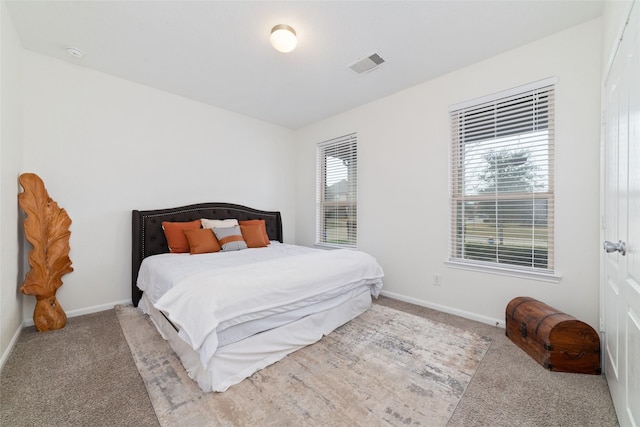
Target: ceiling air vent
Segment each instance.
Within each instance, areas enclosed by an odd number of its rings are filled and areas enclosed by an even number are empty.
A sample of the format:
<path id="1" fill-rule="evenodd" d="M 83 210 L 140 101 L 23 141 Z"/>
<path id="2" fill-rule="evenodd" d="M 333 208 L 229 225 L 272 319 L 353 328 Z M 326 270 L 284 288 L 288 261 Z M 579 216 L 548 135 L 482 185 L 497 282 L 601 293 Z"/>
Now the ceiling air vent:
<path id="1" fill-rule="evenodd" d="M 376 68 L 386 62 L 379 54 L 375 53 L 361 59 L 350 65 L 347 67 L 349 68 L 358 74 L 362 74 L 370 71 Z"/>

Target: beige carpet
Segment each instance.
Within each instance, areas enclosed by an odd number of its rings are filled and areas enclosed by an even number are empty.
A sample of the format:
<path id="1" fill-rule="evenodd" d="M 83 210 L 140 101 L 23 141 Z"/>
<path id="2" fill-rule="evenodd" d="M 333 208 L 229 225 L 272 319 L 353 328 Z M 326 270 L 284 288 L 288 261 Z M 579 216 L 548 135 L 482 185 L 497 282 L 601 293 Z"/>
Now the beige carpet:
<path id="1" fill-rule="evenodd" d="M 63 329 L 39 333 L 33 325 L 22 330 L 17 342 L 0 374 L 0 427 L 158 427 L 145 386 L 139 374 L 114 310 L 67 318 L 67 324 Z"/>
<path id="2" fill-rule="evenodd" d="M 445 426 L 491 343 L 490 338 L 379 305 L 374 305 L 372 309 L 337 330 L 314 345 L 309 346 L 262 370 L 223 393 L 203 393 L 187 375 L 174 353 L 159 335 L 147 317 L 131 306 L 116 307 L 117 315 L 160 422 L 162 426 L 245 425 L 404 425 Z"/>

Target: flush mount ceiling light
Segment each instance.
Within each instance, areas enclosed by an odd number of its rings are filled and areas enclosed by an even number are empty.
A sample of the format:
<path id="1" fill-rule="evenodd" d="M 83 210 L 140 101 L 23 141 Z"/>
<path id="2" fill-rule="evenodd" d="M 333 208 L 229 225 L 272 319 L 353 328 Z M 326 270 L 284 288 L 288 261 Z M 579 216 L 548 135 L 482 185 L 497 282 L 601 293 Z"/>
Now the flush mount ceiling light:
<path id="1" fill-rule="evenodd" d="M 270 41 L 273 47 L 280 52 L 285 53 L 290 52 L 294 50 L 297 44 L 296 32 L 290 25 L 280 24 L 273 27 L 271 31 Z"/>

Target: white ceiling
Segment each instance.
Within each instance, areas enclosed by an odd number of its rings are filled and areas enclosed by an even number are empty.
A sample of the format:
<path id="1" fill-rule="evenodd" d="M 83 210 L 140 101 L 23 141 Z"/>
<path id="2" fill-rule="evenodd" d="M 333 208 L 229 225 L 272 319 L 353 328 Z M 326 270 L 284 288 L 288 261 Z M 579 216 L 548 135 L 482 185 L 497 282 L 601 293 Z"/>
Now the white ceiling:
<path id="1" fill-rule="evenodd" d="M 600 15 L 602 4 L 598 1 L 483 1 L 148 1 L 6 1 L 24 48 L 289 128 L 295 129 L 374 100 L 594 18 Z M 298 34 L 298 48 L 290 54 L 277 53 L 269 44 L 270 28 L 281 23 L 293 26 Z M 347 68 L 352 62 L 376 52 L 387 62 L 369 73 L 359 75 Z M 64 49 L 73 45 L 86 53 L 81 60 L 68 55 Z"/>

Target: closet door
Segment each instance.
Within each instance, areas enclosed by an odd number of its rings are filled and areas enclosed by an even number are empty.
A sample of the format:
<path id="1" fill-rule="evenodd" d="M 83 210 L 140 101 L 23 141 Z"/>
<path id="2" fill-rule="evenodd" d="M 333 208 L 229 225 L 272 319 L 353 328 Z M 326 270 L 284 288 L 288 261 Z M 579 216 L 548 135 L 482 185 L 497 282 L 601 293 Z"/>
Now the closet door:
<path id="1" fill-rule="evenodd" d="M 602 284 L 604 333 L 604 369 L 618 417 L 621 426 L 640 426 L 640 29 L 640 6 L 636 0 L 632 8 L 630 17 L 619 48 L 605 83 L 604 141 L 603 160 L 604 172 L 603 217 L 604 280 Z"/>

